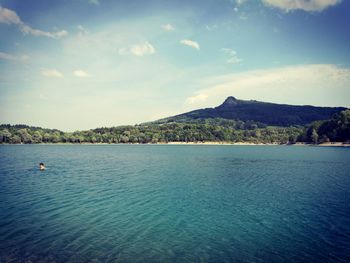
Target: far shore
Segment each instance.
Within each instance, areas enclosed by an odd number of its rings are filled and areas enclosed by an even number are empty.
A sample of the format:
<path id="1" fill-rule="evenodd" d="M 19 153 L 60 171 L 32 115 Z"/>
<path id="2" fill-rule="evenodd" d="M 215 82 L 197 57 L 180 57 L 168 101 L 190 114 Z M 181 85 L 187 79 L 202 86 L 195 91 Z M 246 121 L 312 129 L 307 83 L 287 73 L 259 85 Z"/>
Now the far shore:
<path id="1" fill-rule="evenodd" d="M 339 142 L 326 143 L 318 144 L 297 143 L 293 144 L 288 144 L 268 143 L 260 143 L 240 142 L 213 142 L 207 141 L 209 142 L 175 142 L 161 143 L 157 143 L 157 144 L 178 145 L 233 145 L 254 146 L 313 146 L 320 147 L 318 146 L 325 147 L 350 147 L 350 144 Z"/>
<path id="2" fill-rule="evenodd" d="M 297 146 L 320 147 L 350 147 L 349 143 L 336 142 L 332 142 L 319 144 L 311 144 L 298 142 L 294 144 L 290 144 L 268 143 L 262 143 L 240 142 L 221 142 L 205 141 L 203 142 L 169 142 L 147 143 L 144 144 L 140 143 L 91 143 L 87 142 L 79 143 L 44 143 L 32 144 L 35 145 L 211 145 L 215 146 L 219 145 L 228 146 L 282 146 Z M 20 142 L 20 144 L 1 144 L 4 145 L 27 145 Z"/>

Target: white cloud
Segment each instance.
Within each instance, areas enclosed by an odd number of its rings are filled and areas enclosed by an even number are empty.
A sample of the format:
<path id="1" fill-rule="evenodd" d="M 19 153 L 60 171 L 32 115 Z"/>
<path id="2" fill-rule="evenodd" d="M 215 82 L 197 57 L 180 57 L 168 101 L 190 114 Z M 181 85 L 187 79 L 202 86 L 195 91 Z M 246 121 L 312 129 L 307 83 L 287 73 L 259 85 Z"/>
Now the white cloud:
<path id="1" fill-rule="evenodd" d="M 335 5 L 341 2 L 343 0 L 262 0 L 263 3 L 270 6 L 276 7 L 288 12 L 289 11 L 296 10 L 300 9 L 301 10 L 313 12 L 311 11 L 322 11 L 325 9 Z"/>
<path id="2" fill-rule="evenodd" d="M 20 19 L 18 15 L 13 11 L 9 9 L 5 8 L 4 9 L 1 5 L 0 8 L 0 23 L 12 24 L 16 24 L 19 25 L 23 23 Z"/>
<path id="3" fill-rule="evenodd" d="M 15 11 L 0 6 L 0 23 L 10 24 L 14 24 L 15 25 L 25 34 L 31 34 L 35 36 L 45 36 L 51 38 L 58 39 L 63 37 L 67 35 L 69 33 L 68 32 L 64 30 L 56 32 L 49 32 L 36 29 L 32 28 L 28 25 L 24 23 L 16 13 Z"/>
<path id="4" fill-rule="evenodd" d="M 350 96 L 350 68 L 343 68 L 330 64 L 312 64 L 308 65 L 299 65 L 279 68 L 258 70 L 237 73 L 211 78 L 201 81 L 200 85 L 208 87 L 197 91 L 198 92 L 186 99 L 186 104 L 196 108 L 200 106 L 217 105 L 223 101 L 227 96 L 234 96 L 240 99 L 254 99 L 262 101 L 267 101 L 279 103 L 316 105 L 329 106 L 350 106 L 348 99 Z"/>
<path id="5" fill-rule="evenodd" d="M 77 27 L 78 31 L 78 36 L 83 36 L 89 34 L 89 31 L 84 27 L 82 25 L 78 25 Z"/>
<path id="6" fill-rule="evenodd" d="M 62 78 L 63 78 L 63 74 L 55 69 L 43 69 L 41 72 L 42 75 L 46 77 Z"/>
<path id="7" fill-rule="evenodd" d="M 221 51 L 225 53 L 228 57 L 226 61 L 228 62 L 226 63 L 232 64 L 236 64 L 242 61 L 243 60 L 237 57 L 237 52 L 235 50 L 228 48 L 222 48 Z"/>
<path id="8" fill-rule="evenodd" d="M 77 77 L 83 78 L 87 78 L 91 76 L 89 74 L 82 70 L 76 70 L 72 73 Z"/>
<path id="9" fill-rule="evenodd" d="M 170 24 L 166 24 L 161 26 L 165 31 L 172 31 L 176 29 Z"/>
<path id="10" fill-rule="evenodd" d="M 41 31 L 41 30 L 31 28 L 30 26 L 24 24 L 20 26 L 20 30 L 24 33 L 27 34 L 31 34 L 35 36 L 43 36 L 51 38 L 58 39 L 63 37 L 67 35 L 68 33 L 68 32 L 64 30 L 52 33 L 52 32 Z"/>
<path id="11" fill-rule="evenodd" d="M 155 48 L 148 42 L 143 42 L 145 43 L 134 45 L 130 46 L 132 47 L 126 48 L 122 48 L 118 50 L 118 53 L 121 55 L 126 55 L 131 54 L 137 56 L 141 56 L 154 54 L 155 52 Z"/>
<path id="12" fill-rule="evenodd" d="M 89 0 L 89 3 L 92 4 L 96 5 L 100 5 L 100 4 L 99 0 Z"/>
<path id="13" fill-rule="evenodd" d="M 206 101 L 208 97 L 208 95 L 203 93 L 201 93 L 196 95 L 195 95 L 187 98 L 185 103 L 189 105 L 200 103 L 206 102 Z"/>
<path id="14" fill-rule="evenodd" d="M 200 49 L 200 47 L 198 43 L 194 41 L 186 39 L 182 40 L 179 42 L 184 45 L 186 45 L 198 50 Z"/>
<path id="15" fill-rule="evenodd" d="M 153 54 L 155 53 L 155 49 L 150 43 L 146 42 L 145 43 L 138 45 L 136 45 L 132 46 L 130 50 L 132 54 L 136 55 L 137 56 L 141 56 L 149 54 Z"/>
<path id="16" fill-rule="evenodd" d="M 2 59 L 10 61 L 18 61 L 23 62 L 28 60 L 29 58 L 30 57 L 26 55 L 18 56 L 2 52 L 0 52 L 0 59 Z"/>

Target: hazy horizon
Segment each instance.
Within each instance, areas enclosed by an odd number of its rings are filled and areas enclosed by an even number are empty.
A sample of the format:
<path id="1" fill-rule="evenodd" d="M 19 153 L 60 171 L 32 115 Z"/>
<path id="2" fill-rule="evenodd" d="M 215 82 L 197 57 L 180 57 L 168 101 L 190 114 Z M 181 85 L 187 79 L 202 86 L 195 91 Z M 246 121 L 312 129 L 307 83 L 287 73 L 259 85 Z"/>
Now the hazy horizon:
<path id="1" fill-rule="evenodd" d="M 279 0 L 176 1 L 110 1 L 102 0 L 54 1 L 46 2 L 38 1 L 0 0 L 0 30 L 2 37 L 0 44 L 0 108 L 1 112 L 0 123 L 23 124 L 70 131 L 141 123 L 179 114 L 191 110 L 220 105 L 229 95 L 244 100 L 255 100 L 282 104 L 350 107 L 350 35 L 347 26 L 350 22 L 350 1 L 333 0 L 291 1 Z"/>

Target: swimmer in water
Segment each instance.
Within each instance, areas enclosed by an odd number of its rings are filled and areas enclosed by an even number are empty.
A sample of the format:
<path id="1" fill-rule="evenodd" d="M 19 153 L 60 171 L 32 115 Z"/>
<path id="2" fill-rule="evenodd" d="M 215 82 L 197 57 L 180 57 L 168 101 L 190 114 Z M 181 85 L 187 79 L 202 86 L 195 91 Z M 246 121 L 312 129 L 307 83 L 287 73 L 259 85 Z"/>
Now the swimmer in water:
<path id="1" fill-rule="evenodd" d="M 39 164 L 39 169 L 42 171 L 46 169 L 44 164 L 42 163 Z"/>

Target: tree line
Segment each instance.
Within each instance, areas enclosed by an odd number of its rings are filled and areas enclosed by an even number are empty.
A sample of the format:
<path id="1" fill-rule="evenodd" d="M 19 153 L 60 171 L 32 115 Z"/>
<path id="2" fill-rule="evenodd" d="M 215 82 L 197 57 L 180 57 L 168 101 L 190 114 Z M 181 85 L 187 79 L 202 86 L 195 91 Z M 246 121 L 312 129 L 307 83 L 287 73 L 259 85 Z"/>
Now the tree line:
<path id="1" fill-rule="evenodd" d="M 154 143 L 181 142 L 239 142 L 262 143 L 292 144 L 298 142 L 317 143 L 339 141 L 346 142 L 350 140 L 350 109 L 334 115 L 331 120 L 315 122 L 306 127 L 299 126 L 281 127 L 267 126 L 259 122 L 230 120 L 218 118 L 190 120 L 185 119 L 180 122 L 176 122 L 158 123 L 156 122 L 137 125 L 122 126 L 107 128 L 100 128 L 83 131 L 69 132 L 64 132 L 54 129 L 46 129 L 24 125 L 0 125 L 0 143 L 16 144 L 59 143 Z"/>
<path id="2" fill-rule="evenodd" d="M 340 112 L 333 115 L 331 119 L 323 121 L 316 121 L 312 123 L 305 130 L 300 139 L 306 142 L 311 143 L 339 142 L 350 143 L 350 110 L 346 110 Z"/>

